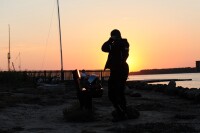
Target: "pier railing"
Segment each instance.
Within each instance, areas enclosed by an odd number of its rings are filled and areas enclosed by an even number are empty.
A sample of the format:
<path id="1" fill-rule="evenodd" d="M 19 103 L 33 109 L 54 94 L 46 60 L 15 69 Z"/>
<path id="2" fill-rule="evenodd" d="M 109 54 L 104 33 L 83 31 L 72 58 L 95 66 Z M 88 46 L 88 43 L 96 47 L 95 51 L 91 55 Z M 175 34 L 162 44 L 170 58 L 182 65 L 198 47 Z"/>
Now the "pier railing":
<path id="1" fill-rule="evenodd" d="M 23 71 L 23 73 L 26 73 L 29 77 L 38 78 L 36 77 L 51 78 L 55 78 L 53 77 L 61 78 L 61 71 L 59 70 L 41 70 L 39 71 Z M 102 80 L 106 78 L 110 75 L 110 71 L 96 70 L 86 70 L 86 73 L 89 75 L 94 74 L 98 76 L 99 76 L 100 80 Z M 74 70 L 64 70 L 64 80 L 73 80 L 73 78 L 72 71 Z M 81 71 L 80 72 L 81 74 Z"/>

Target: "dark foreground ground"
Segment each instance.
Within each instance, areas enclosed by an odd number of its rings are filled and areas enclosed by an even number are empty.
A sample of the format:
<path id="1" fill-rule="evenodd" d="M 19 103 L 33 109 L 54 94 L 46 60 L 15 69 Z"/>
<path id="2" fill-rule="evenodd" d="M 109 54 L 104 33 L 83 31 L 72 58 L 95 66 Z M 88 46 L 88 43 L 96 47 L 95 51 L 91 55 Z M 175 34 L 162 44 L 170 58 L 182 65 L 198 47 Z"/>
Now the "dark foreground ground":
<path id="1" fill-rule="evenodd" d="M 138 89 L 131 88 L 126 91 L 127 95 L 126 96 L 128 104 L 136 108 L 140 113 L 140 117 L 137 119 L 128 120 L 112 123 L 111 118 L 112 106 L 107 97 L 107 87 L 104 85 L 105 92 L 102 98 L 93 99 L 95 110 L 95 120 L 90 122 L 81 122 L 83 121 L 72 122 L 63 118 L 63 110 L 72 106 L 77 103 L 75 88 L 71 83 L 66 86 L 62 85 L 56 86 L 45 86 L 34 88 L 31 87 L 11 88 L 2 87 L 0 93 L 0 133 L 181 133 L 200 132 L 200 104 L 192 100 L 188 100 L 175 96 L 170 96 L 154 90 L 144 90 L 137 88 Z M 141 93 L 141 97 L 137 95 Z"/>

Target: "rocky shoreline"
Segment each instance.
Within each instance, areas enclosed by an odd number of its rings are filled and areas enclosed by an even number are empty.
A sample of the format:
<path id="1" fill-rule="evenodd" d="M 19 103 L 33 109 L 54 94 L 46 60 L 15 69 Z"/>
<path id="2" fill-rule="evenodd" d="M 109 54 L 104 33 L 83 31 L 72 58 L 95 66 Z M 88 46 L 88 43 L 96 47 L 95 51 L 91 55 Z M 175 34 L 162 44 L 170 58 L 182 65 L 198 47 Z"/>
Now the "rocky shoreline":
<path id="1" fill-rule="evenodd" d="M 172 80 L 173 81 L 170 81 L 168 85 L 166 84 L 149 84 L 145 82 L 129 82 L 127 83 L 130 88 L 146 90 L 153 90 L 159 92 L 161 92 L 168 95 L 180 96 L 182 98 L 190 100 L 194 100 L 195 102 L 200 103 L 200 88 L 185 88 L 180 86 L 176 86 L 176 82 Z"/>
<path id="2" fill-rule="evenodd" d="M 143 83 L 127 82 L 126 96 L 128 105 L 133 107 L 140 112 L 140 117 L 136 119 L 127 120 L 120 122 L 113 123 L 111 113 L 113 111 L 113 107 L 107 97 L 107 83 L 102 84 L 105 90 L 102 98 L 93 99 L 93 103 L 95 110 L 94 118 L 92 121 L 82 122 L 66 120 L 63 113 L 64 110 L 72 108 L 77 102 L 75 87 L 72 81 L 67 83 L 53 86 L 43 85 L 45 86 L 31 87 L 32 86 L 24 87 L 7 87 L 5 86 L 0 89 L 0 133 L 67 133 L 119 133 L 123 132 L 132 133 L 130 132 L 139 133 L 156 133 L 154 132 L 165 133 L 200 132 L 200 105 L 199 90 L 193 89 L 187 89 L 168 85 L 154 85 Z"/>

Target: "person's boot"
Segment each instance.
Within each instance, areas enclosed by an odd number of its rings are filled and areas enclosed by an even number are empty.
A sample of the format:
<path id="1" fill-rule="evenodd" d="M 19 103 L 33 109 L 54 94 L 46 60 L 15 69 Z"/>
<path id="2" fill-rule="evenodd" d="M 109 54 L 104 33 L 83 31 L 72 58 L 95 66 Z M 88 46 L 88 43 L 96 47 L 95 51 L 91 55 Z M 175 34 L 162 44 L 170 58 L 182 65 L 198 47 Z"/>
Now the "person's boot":
<path id="1" fill-rule="evenodd" d="M 124 111 L 119 107 L 121 106 L 119 106 L 115 109 L 117 110 L 112 111 L 112 115 L 113 117 L 112 121 L 114 122 L 123 121 L 121 120 L 126 120 L 127 118 Z"/>

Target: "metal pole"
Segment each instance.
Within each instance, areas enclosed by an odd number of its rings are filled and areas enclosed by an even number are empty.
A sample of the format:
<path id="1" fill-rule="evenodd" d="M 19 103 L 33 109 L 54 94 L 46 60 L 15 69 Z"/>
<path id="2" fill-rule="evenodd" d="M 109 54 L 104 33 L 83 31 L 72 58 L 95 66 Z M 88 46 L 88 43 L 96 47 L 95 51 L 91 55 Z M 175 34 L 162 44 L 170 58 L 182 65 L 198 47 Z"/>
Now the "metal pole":
<path id="1" fill-rule="evenodd" d="M 10 71 L 10 58 L 11 60 L 10 51 L 10 25 L 8 25 L 9 31 L 9 49 L 7 57 L 8 55 L 8 71 Z"/>
<path id="2" fill-rule="evenodd" d="M 62 43 L 61 30 L 60 17 L 59 3 L 59 0 L 57 0 L 58 12 L 58 16 L 59 28 L 60 42 L 60 47 L 61 61 L 61 81 L 64 81 L 64 75 L 63 66 L 63 62 L 62 49 Z"/>

